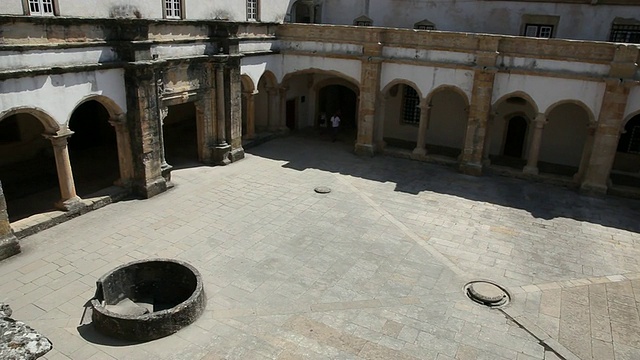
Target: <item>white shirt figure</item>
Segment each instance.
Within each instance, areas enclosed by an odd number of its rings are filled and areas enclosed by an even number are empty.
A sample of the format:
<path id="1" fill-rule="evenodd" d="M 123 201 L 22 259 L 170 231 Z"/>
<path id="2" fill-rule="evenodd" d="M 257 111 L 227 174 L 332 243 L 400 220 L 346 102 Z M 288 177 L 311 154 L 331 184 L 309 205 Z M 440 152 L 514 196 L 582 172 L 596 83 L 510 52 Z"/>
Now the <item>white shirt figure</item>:
<path id="1" fill-rule="evenodd" d="M 335 128 L 339 127 L 341 121 L 338 115 L 334 115 L 330 120 L 332 124 L 332 127 Z"/>

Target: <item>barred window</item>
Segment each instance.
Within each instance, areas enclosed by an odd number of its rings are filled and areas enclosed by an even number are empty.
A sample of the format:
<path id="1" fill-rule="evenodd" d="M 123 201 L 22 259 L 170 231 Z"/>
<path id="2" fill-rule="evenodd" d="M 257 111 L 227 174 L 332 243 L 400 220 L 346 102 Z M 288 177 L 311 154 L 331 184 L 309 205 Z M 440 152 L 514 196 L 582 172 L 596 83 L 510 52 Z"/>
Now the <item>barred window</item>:
<path id="1" fill-rule="evenodd" d="M 640 24 L 613 24 L 611 30 L 609 41 L 613 42 L 634 43 L 640 43 Z"/>
<path id="2" fill-rule="evenodd" d="M 55 15 L 54 10 L 53 0 L 29 0 L 29 15 L 42 16 L 51 16 Z"/>
<path id="3" fill-rule="evenodd" d="M 402 122 L 406 124 L 419 124 L 420 120 L 420 99 L 417 92 L 412 87 L 407 85 L 403 85 L 403 92 L 402 115 Z"/>
<path id="4" fill-rule="evenodd" d="M 625 153 L 640 154 L 640 115 L 636 115 L 626 124 L 624 133 L 620 137 L 617 151 Z"/>
<path id="5" fill-rule="evenodd" d="M 170 19 L 182 19 L 183 13 L 183 7 L 182 0 L 164 0 L 165 14 L 165 18 Z"/>
<path id="6" fill-rule="evenodd" d="M 247 0 L 247 20 L 251 20 L 258 21 L 259 19 L 258 4 L 258 0 Z"/>

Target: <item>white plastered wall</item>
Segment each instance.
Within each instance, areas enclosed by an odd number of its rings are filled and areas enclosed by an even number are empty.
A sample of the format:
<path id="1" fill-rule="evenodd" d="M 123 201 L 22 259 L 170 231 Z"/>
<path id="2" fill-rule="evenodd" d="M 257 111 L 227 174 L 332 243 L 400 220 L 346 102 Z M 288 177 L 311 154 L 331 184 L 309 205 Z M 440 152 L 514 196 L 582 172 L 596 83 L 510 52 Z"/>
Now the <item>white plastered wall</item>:
<path id="1" fill-rule="evenodd" d="M 496 75 L 494 84 L 492 97 L 494 103 L 504 96 L 511 93 L 518 92 L 523 92 L 530 96 L 536 104 L 539 112 L 544 113 L 552 105 L 560 101 L 567 100 L 576 100 L 581 102 L 588 107 L 593 114 L 599 114 L 605 89 L 605 84 L 600 82 L 533 76 L 529 75 L 509 74 L 501 73 Z"/>
<path id="2" fill-rule="evenodd" d="M 40 76 L 27 78 L 11 79 L 0 82 L 0 108 L 4 111 L 15 109 L 37 109 L 46 113 L 54 119 L 61 127 L 66 125 L 72 113 L 79 103 L 88 97 L 94 95 L 101 95 L 107 97 L 120 107 L 121 111 L 126 112 L 126 97 L 124 79 L 124 71 L 120 68 L 110 70 L 64 74 L 60 75 Z"/>
<path id="3" fill-rule="evenodd" d="M 321 57 L 316 57 L 293 55 L 284 55 L 282 63 L 282 68 L 287 70 L 288 75 L 301 71 L 308 70 L 319 70 L 334 74 L 338 76 L 346 77 L 356 84 L 360 85 L 361 69 L 361 62 L 358 60 L 352 60 Z M 277 73 L 278 81 L 281 83 L 282 79 Z"/>
<path id="4" fill-rule="evenodd" d="M 636 86 L 631 88 L 628 96 L 626 109 L 625 110 L 623 120 L 627 120 L 633 115 L 637 114 L 640 110 L 640 86 Z"/>
<path id="5" fill-rule="evenodd" d="M 380 87 L 381 91 L 391 83 L 396 80 L 405 80 L 414 83 L 424 98 L 434 89 L 443 85 L 450 85 L 460 88 L 466 95 L 470 99 L 473 85 L 473 71 L 467 70 L 431 67 L 392 63 L 385 63 L 382 65 Z"/>
<path id="6" fill-rule="evenodd" d="M 266 71 L 272 72 L 280 82 L 283 76 L 282 65 L 282 55 L 266 55 L 264 56 L 251 56 L 242 58 L 241 63 L 241 75 L 247 75 L 251 80 L 256 88 L 261 78 Z"/>

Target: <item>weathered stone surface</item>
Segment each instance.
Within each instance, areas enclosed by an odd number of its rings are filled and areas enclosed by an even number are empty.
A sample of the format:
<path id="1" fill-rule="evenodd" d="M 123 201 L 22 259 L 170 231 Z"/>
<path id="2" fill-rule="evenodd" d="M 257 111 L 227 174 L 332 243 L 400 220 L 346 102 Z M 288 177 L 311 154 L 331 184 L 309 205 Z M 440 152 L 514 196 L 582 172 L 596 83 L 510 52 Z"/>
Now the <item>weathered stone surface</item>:
<path id="1" fill-rule="evenodd" d="M 7 304 L 0 303 L 0 359 L 11 360 L 25 360 L 36 359 L 42 356 L 52 349 L 52 343 L 45 337 L 24 323 L 13 319 L 9 317 L 13 312 Z"/>

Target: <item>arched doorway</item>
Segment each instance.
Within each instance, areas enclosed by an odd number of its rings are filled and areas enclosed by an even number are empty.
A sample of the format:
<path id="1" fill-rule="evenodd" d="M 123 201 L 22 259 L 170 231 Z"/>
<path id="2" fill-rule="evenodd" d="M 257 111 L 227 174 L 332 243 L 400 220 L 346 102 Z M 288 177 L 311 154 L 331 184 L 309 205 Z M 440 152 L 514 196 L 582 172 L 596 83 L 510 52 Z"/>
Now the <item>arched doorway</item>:
<path id="1" fill-rule="evenodd" d="M 494 103 L 492 115 L 488 123 L 487 134 L 485 138 L 484 151 L 484 161 L 495 165 L 509 167 L 520 170 L 524 168 L 527 163 L 532 135 L 530 128 L 530 123 L 535 119 L 538 114 L 538 107 L 528 95 L 520 92 L 516 92 L 505 96 Z"/>
<path id="2" fill-rule="evenodd" d="M 523 155 L 524 146 L 528 127 L 527 120 L 522 116 L 514 116 L 508 120 L 506 136 L 503 151 L 503 155 L 506 156 L 521 159 Z"/>
<path id="3" fill-rule="evenodd" d="M 4 193 L 10 222 L 14 222 L 39 213 L 54 210 L 54 203 L 60 199 L 60 195 L 55 160 L 51 142 L 43 136 L 47 131 L 40 120 L 36 116 L 26 113 L 17 113 L 0 119 L 0 179 Z"/>
<path id="4" fill-rule="evenodd" d="M 198 132 L 195 102 L 188 102 L 167 106 L 168 112 L 163 122 L 163 132 L 166 162 L 175 168 L 187 167 L 200 165 L 200 161 L 198 153 Z"/>
<path id="5" fill-rule="evenodd" d="M 318 96 L 318 119 L 324 114 L 327 127 L 331 126 L 329 119 L 339 111 L 341 120 L 340 125 L 341 137 L 346 141 L 350 141 L 355 140 L 357 133 L 357 95 L 355 91 L 347 86 L 334 84 L 324 86 L 319 89 Z"/>
<path id="6" fill-rule="evenodd" d="M 585 146 L 588 136 L 588 130 L 591 119 L 590 112 L 583 106 L 573 102 L 563 102 L 556 105 L 552 105 L 547 112 L 546 117 L 547 121 L 544 127 L 541 141 L 538 167 L 540 172 L 572 177 L 580 170 Z"/>
<path id="7" fill-rule="evenodd" d="M 71 161 L 76 188 L 78 196 L 83 197 L 113 185 L 120 175 L 117 142 L 115 128 L 109 123 L 110 115 L 107 109 L 97 100 L 89 100 L 78 106 L 71 115 L 68 126 L 75 133 L 68 139 L 69 153 Z"/>
<path id="8" fill-rule="evenodd" d="M 277 94 L 277 81 L 273 73 L 266 71 L 261 77 L 258 83 L 257 90 L 259 91 L 254 96 L 254 102 L 255 110 L 254 114 L 255 128 L 256 133 L 262 133 L 276 131 L 279 126 L 276 102 L 274 98 Z"/>
<path id="9" fill-rule="evenodd" d="M 298 0 L 293 4 L 292 9 L 292 21 L 296 23 L 320 23 L 320 15 L 321 9 L 320 5 L 314 5 L 314 0 Z"/>
<path id="10" fill-rule="evenodd" d="M 454 87 L 448 86 L 444 86 L 433 91 L 427 99 L 428 118 L 425 136 L 425 140 L 428 153 L 433 154 L 442 155 L 453 158 L 457 158 L 462 151 L 465 134 L 467 129 L 468 115 L 467 111 L 468 103 L 466 96 L 462 91 Z"/>
<path id="11" fill-rule="evenodd" d="M 616 154 L 612 170 L 610 177 L 613 184 L 618 185 L 636 187 L 640 187 L 640 113 L 629 119 L 625 125 L 619 140 Z"/>

